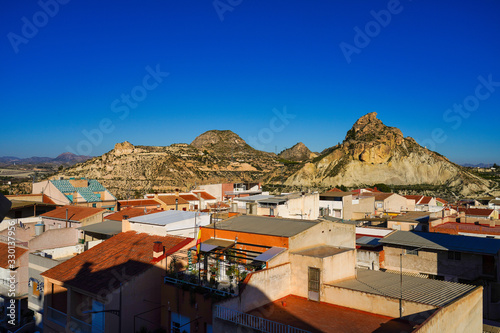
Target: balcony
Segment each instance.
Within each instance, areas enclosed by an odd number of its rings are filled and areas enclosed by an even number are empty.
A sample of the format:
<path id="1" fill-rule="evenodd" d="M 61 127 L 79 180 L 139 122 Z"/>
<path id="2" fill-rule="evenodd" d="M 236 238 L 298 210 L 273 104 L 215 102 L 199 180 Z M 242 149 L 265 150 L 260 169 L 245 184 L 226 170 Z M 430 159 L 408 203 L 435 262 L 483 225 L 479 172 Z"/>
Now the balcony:
<path id="1" fill-rule="evenodd" d="M 298 328 L 273 321 L 245 313 L 237 311 L 220 306 L 216 305 L 214 313 L 214 317 L 223 320 L 230 322 L 239 326 L 242 326 L 257 330 L 257 331 L 269 333 L 310 333 L 309 331 Z"/>
<path id="2" fill-rule="evenodd" d="M 70 317 L 69 328 L 69 332 L 90 333 L 102 333 L 105 331 L 95 326 L 94 327 L 89 323 L 85 322 L 74 317 Z M 64 328 L 67 326 L 67 322 L 68 316 L 64 313 L 49 306 L 47 309 L 47 319 L 52 322 Z"/>
<path id="3" fill-rule="evenodd" d="M 47 319 L 51 321 L 60 326 L 65 327 L 67 322 L 67 315 L 64 313 L 49 306 L 47 308 Z"/>

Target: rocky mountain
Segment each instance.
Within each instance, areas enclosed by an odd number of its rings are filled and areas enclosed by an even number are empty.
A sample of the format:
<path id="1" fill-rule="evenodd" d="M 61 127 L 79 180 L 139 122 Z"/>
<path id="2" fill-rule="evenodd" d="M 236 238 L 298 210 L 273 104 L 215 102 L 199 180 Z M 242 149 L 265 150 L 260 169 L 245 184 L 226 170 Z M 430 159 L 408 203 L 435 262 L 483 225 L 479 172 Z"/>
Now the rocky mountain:
<path id="1" fill-rule="evenodd" d="M 114 149 L 103 155 L 92 159 L 65 170 L 60 176 L 72 176 L 93 178 L 97 179 L 117 196 L 122 198 L 134 194 L 135 190 L 141 193 L 155 191 L 170 191 L 176 188 L 188 190 L 197 184 L 224 182 L 258 181 L 262 179 L 279 165 L 275 154 L 263 152 L 254 149 L 236 134 L 230 131 L 209 131 L 199 136 L 190 144 L 174 144 L 166 147 L 158 146 L 135 146 L 128 142 L 118 143 Z"/>
<path id="2" fill-rule="evenodd" d="M 444 186 L 463 195 L 469 195 L 488 191 L 491 185 L 489 181 L 472 174 L 462 167 L 451 162 L 443 156 L 418 145 L 416 141 L 410 137 L 405 138 L 398 128 L 385 126 L 377 117 L 377 113 L 373 112 L 361 117 L 348 132 L 343 143 L 325 150 L 322 154 L 306 164 L 286 180 L 285 184 L 291 186 L 314 187 L 337 186 L 342 185 L 350 187 L 381 183 L 392 185 L 411 185 L 426 184 Z"/>
<path id="3" fill-rule="evenodd" d="M 18 165 L 26 165 L 43 164 L 64 165 L 62 164 L 71 165 L 83 162 L 92 158 L 91 156 L 78 155 L 68 152 L 61 154 L 55 158 L 45 157 L 39 157 L 35 156 L 27 158 L 21 158 L 9 156 L 0 157 L 0 164 L 9 165 L 17 164 Z"/>
<path id="4" fill-rule="evenodd" d="M 318 155 L 312 152 L 306 147 L 304 143 L 300 142 L 296 144 L 293 147 L 286 149 L 279 154 L 278 155 L 279 158 L 290 161 L 300 162 L 308 160 L 317 156 Z"/>
<path id="5" fill-rule="evenodd" d="M 128 142 L 119 143 L 109 152 L 66 169 L 58 176 L 95 178 L 120 198 L 153 191 L 190 190 L 196 185 L 210 183 L 256 181 L 276 187 L 287 186 L 286 190 L 301 189 L 323 190 L 335 186 L 343 185 L 349 187 L 378 184 L 397 185 L 425 185 L 434 188 L 438 187 L 463 195 L 481 195 L 494 185 L 490 182 L 471 173 L 440 155 L 418 145 L 414 139 L 404 136 L 399 129 L 386 126 L 378 119 L 376 113 L 370 113 L 360 118 L 347 133 L 343 143 L 324 150 L 320 155 L 315 157 L 306 146 L 300 143 L 278 155 L 254 149 L 236 134 L 231 131 L 212 130 L 204 133 L 193 140 L 191 144 L 173 144 L 169 146 L 135 146 Z"/>

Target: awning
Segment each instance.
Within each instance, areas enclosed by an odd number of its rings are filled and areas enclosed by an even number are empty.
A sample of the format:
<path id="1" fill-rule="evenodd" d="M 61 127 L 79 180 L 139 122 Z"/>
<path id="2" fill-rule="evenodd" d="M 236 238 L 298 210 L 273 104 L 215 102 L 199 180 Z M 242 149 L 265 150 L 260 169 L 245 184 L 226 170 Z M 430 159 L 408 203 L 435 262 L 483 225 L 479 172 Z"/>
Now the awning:
<path id="1" fill-rule="evenodd" d="M 278 247 L 273 247 L 271 248 L 259 255 L 252 260 L 257 261 L 259 261 L 266 262 L 273 258 L 279 254 L 286 250 L 286 248 Z"/>
<path id="2" fill-rule="evenodd" d="M 78 229 L 87 232 L 102 234 L 109 235 L 115 235 L 121 232 L 122 232 L 122 222 L 120 221 L 104 221 L 106 222 L 102 222 L 85 226 L 83 226 L 76 229 Z"/>
<path id="3" fill-rule="evenodd" d="M 201 243 L 201 246 L 200 251 L 203 252 L 209 252 L 217 248 L 227 248 L 235 244 L 235 242 L 233 241 L 221 239 L 209 239 Z M 192 250 L 196 250 L 196 245 L 189 249 Z"/>

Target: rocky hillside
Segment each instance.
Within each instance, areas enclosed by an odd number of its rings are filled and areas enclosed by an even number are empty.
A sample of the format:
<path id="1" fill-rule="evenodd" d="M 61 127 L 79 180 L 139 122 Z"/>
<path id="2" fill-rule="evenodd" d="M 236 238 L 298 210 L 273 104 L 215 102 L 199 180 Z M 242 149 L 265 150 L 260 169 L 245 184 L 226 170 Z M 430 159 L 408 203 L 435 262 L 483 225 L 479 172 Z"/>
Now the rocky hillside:
<path id="1" fill-rule="evenodd" d="M 445 186 L 454 191 L 463 195 L 470 195 L 488 191 L 490 183 L 486 180 L 471 174 L 462 167 L 451 162 L 446 158 L 417 144 L 413 138 L 403 136 L 402 132 L 397 128 L 385 126 L 377 117 L 377 113 L 370 113 L 360 118 L 348 132 L 342 144 L 327 149 L 319 156 L 308 163 L 286 180 L 285 184 L 292 186 L 314 187 L 337 186 L 359 186 L 380 183 L 396 185 L 428 184 Z"/>
<path id="2" fill-rule="evenodd" d="M 278 157 L 285 160 L 299 162 L 305 161 L 313 158 L 317 156 L 318 155 L 312 152 L 306 147 L 304 143 L 300 142 L 299 142 L 292 147 L 285 150 L 278 154 Z"/>
<path id="3" fill-rule="evenodd" d="M 480 195 L 487 191 L 490 183 L 486 180 L 470 173 L 464 168 L 453 163 L 444 157 L 420 146 L 410 137 L 405 138 L 399 129 L 386 126 L 376 117 L 376 113 L 370 113 L 360 118 L 348 132 L 342 144 L 326 149 L 316 158 L 301 142 L 278 155 L 260 151 L 253 148 L 233 132 L 213 130 L 203 133 L 189 144 L 174 144 L 166 147 L 154 146 L 135 146 L 128 142 L 116 144 L 114 149 L 105 154 L 69 168 L 57 176 L 96 178 L 118 197 L 122 198 L 154 191 L 188 190 L 200 184 L 227 182 L 258 181 L 280 190 L 283 183 L 288 191 L 295 189 L 315 189 L 322 190 L 330 187 L 343 185 L 349 187 L 368 185 L 380 183 L 403 186 L 424 184 L 445 189 L 466 196 Z"/>
<path id="4" fill-rule="evenodd" d="M 209 131 L 196 138 L 191 145 L 187 144 L 175 144 L 166 147 L 148 146 L 135 146 L 128 142 L 118 143 L 113 150 L 101 156 L 92 159 L 68 169 L 58 176 L 68 176 L 85 177 L 97 179 L 117 196 L 123 198 L 133 194 L 154 191 L 168 191 L 178 188 L 182 190 L 188 190 L 199 184 L 223 182 L 258 181 L 279 165 L 275 154 L 258 151 L 249 146 L 237 135 L 230 131 Z"/>

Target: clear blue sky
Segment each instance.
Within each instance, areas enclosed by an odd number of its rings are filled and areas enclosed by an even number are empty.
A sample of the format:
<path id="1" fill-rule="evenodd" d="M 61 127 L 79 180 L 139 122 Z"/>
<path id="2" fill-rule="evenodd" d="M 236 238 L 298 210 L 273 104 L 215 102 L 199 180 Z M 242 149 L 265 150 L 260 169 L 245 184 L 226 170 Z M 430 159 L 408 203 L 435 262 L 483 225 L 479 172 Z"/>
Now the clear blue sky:
<path id="1" fill-rule="evenodd" d="M 500 162 L 500 19 L 500 2 L 494 0 L 476 1 L 280 1 L 218 0 L 216 9 L 213 1 L 66 1 L 44 0 L 49 16 L 36 1 L 5 0 L 0 11 L 1 106 L 0 156 L 55 156 L 68 150 L 96 156 L 111 150 L 115 143 L 127 140 L 136 145 L 168 145 L 181 142 L 190 143 L 198 134 L 211 129 L 231 129 L 256 148 L 268 151 L 280 151 L 302 140 L 312 151 L 320 151 L 341 142 L 356 119 L 374 110 L 386 125 L 399 127 L 403 133 L 459 163 Z M 453 104 L 465 104 L 470 111 L 453 109 Z M 160 71 L 155 80 L 148 72 Z M 283 109 L 292 116 L 283 118 Z M 491 84 L 481 83 L 480 76 Z"/>

